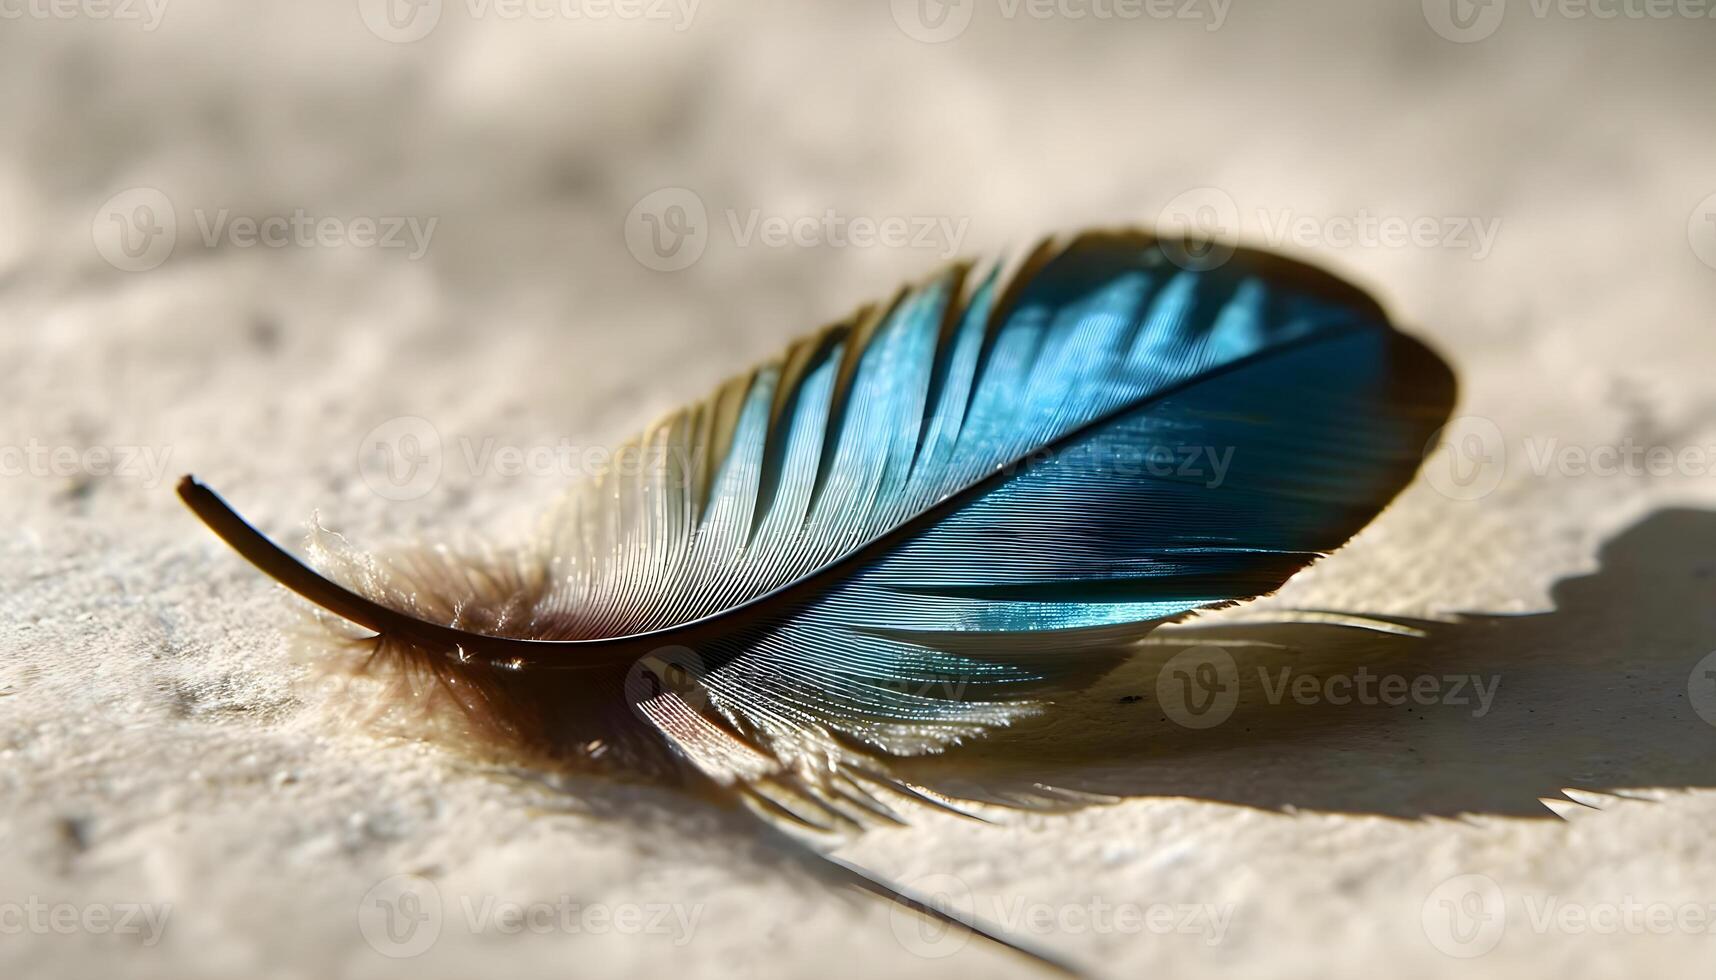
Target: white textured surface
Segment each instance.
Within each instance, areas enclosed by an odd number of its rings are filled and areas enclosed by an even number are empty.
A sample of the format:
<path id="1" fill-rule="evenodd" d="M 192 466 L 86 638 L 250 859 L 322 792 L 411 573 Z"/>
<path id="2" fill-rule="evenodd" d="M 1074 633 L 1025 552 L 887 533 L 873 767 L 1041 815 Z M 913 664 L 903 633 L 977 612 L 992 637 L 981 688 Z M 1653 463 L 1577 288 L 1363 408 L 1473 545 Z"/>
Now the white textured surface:
<path id="1" fill-rule="evenodd" d="M 27 474 L 0 476 L 0 931 L 7 903 L 172 903 L 163 939 L 0 932 L 0 970 L 9 976 L 402 976 L 634 974 L 907 975 L 1031 968 L 977 944 L 936 960 L 877 903 L 833 896 L 799 863 L 668 794 L 578 780 L 559 786 L 338 722 L 347 692 L 306 683 L 275 624 L 294 621 L 293 603 L 218 545 L 172 498 L 171 477 L 196 470 L 269 530 L 289 535 L 313 507 L 361 543 L 433 531 L 506 538 L 555 497 L 559 480 L 469 472 L 459 443 L 603 445 L 800 332 L 935 266 L 941 249 L 736 247 L 724 212 L 968 218 L 965 252 L 1021 247 L 1046 230 L 1150 220 L 1182 190 L 1215 185 L 1253 213 L 1500 218 L 1494 249 L 1479 262 L 1459 248 L 1317 247 L 1301 251 L 1366 281 L 1457 366 L 1465 411 L 1494 421 L 1512 450 L 1504 482 L 1481 500 L 1453 501 L 1422 481 L 1351 547 L 1297 579 L 1273 605 L 1404 615 L 1529 614 L 1440 627 L 1423 643 L 1349 649 L 1315 629 L 1292 641 L 1306 661 L 1391 655 L 1397 673 L 1499 677 L 1494 710 L 1278 705 L 1199 737 L 1161 721 L 1149 663 L 1125 670 L 1057 724 L 1056 776 L 1147 794 L 1111 806 L 987 827 L 944 819 L 865 837 L 844 853 L 897 879 L 970 889 L 981 914 L 1155 903 L 1211 904 L 1232 915 L 1222 937 L 1020 927 L 1033 942 L 1111 976 L 1706 975 L 1716 934 L 1570 931 L 1533 920 L 1549 900 L 1590 913 L 1629 902 L 1716 914 L 1716 730 L 1694 714 L 1687 675 L 1716 640 L 1716 475 L 1604 477 L 1532 472 L 1529 448 L 1617 444 L 1716 447 L 1714 270 L 1689 247 L 1696 207 L 1716 189 L 1713 20 L 1572 20 L 1516 3 L 1494 38 L 1461 46 L 1436 37 L 1414 5 L 1228 11 L 1225 22 L 1006 20 L 984 0 L 960 38 L 934 46 L 907 38 L 881 3 L 825 11 L 706 1 L 689 24 L 476 20 L 452 2 L 429 39 L 393 46 L 370 35 L 353 5 L 170 2 L 161 26 L 27 18 L 0 22 L 0 360 L 0 446 L 145 446 L 170 454 L 163 482 Z M 192 212 L 418 215 L 440 220 L 423 261 L 383 250 L 202 248 Z M 689 943 L 658 935 L 469 935 L 460 901 L 551 902 L 701 906 Z M 148 273 L 117 273 L 91 247 L 91 216 L 114 193 L 140 185 L 162 190 L 178 209 L 181 239 L 170 261 Z M 658 274 L 633 261 L 620 230 L 634 202 L 670 185 L 697 189 L 712 216 L 708 253 L 685 272 Z M 431 419 L 448 450 L 443 478 L 422 498 L 394 503 L 368 491 L 354 460 L 366 431 L 402 414 Z M 366 889 L 400 872 L 433 877 L 447 907 L 439 942 L 419 959 L 382 958 L 360 936 L 356 912 Z M 1439 883 L 1482 873 L 1506 895 L 1507 926 L 1493 952 L 1463 960 L 1437 951 L 1422 921 Z M 1534 802 L 1560 788 L 1646 791 L 1562 822 Z"/>

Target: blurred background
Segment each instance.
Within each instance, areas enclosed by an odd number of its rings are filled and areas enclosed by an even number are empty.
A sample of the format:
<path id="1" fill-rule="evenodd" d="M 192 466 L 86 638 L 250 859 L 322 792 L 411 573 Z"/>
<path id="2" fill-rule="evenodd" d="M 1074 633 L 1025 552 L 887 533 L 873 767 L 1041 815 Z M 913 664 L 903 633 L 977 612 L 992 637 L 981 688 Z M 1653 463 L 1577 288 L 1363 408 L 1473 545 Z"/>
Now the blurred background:
<path id="1" fill-rule="evenodd" d="M 936 822 L 864 838 L 850 855 L 897 878 L 964 888 L 985 911 L 1051 908 L 1034 942 L 1114 975 L 1497 975 L 1641 968 L 1687 976 L 1711 963 L 1711 938 L 1690 927 L 1600 934 L 1534 921 L 1520 902 L 1549 896 L 1589 911 L 1629 899 L 1716 912 L 1709 780 L 1638 763 L 1655 752 L 1705 752 L 1716 731 L 1716 691 L 1689 686 L 1707 646 L 1716 478 L 1716 58 L 1716 4 L 1695 0 L 1445 0 L 1271 4 L 1234 0 L 876 0 L 817 5 L 723 0 L 0 0 L 0 498 L 0 963 L 11 976 L 388 975 L 803 974 L 1035 969 L 993 950 L 932 944 L 880 906 L 832 897 L 793 862 L 665 796 L 464 765 L 433 748 L 339 725 L 336 693 L 306 688 L 277 627 L 295 606 L 227 553 L 172 498 L 178 474 L 196 471 L 282 540 L 295 540 L 311 510 L 364 546 L 429 532 L 506 541 L 565 490 L 583 448 L 605 446 L 806 332 L 960 256 L 1018 255 L 1043 235 L 1099 224 L 1190 228 L 1291 253 L 1357 279 L 1456 366 L 1463 403 L 1422 480 L 1352 546 L 1293 582 L 1280 604 L 1410 616 L 1548 613 L 1571 578 L 1635 599 L 1654 581 L 1665 606 L 1648 616 L 1592 601 L 1580 618 L 1496 648 L 1530 646 L 1540 684 L 1507 731 L 1529 740 L 1552 712 L 1566 732 L 1601 723 L 1563 773 L 1533 770 L 1511 803 L 1484 792 L 1464 821 L 1447 807 L 1358 806 L 1340 794 L 1296 793 L 1295 758 L 1222 760 L 1233 781 L 1277 779 L 1270 803 L 1181 787 L 1118 806 L 980 831 Z M 478 914 L 495 902 L 702 915 L 668 932 L 564 926 L 510 933 Z M 1536 811 L 1534 797 L 1564 786 L 1650 791 L 1595 830 Z M 1472 874 L 1497 887 L 1514 918 L 1480 953 L 1433 910 L 1466 901 Z M 1412 747 L 1397 712 L 1369 735 L 1376 785 L 1393 786 L 1450 741 Z M 1189 929 L 1070 926 L 1065 911 L 1105 903 L 1196 909 Z M 84 912 L 120 903 L 172 910 L 155 934 L 92 928 Z M 1624 712 L 1602 699 L 1636 661 L 1661 669 Z M 376 940 L 373 887 L 405 930 Z M 1510 744 L 1466 727 L 1458 743 Z M 1668 720 L 1628 743 L 1640 716 Z"/>

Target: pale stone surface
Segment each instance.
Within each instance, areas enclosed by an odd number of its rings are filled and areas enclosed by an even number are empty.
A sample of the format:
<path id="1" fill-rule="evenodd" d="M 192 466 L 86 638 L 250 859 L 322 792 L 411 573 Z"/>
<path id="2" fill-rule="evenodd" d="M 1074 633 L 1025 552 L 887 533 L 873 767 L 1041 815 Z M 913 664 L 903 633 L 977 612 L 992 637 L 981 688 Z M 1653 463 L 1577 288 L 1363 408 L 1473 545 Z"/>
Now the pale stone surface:
<path id="1" fill-rule="evenodd" d="M 416 533 L 515 536 L 565 481 L 472 465 L 488 446 L 601 445 L 949 253 L 1019 248 L 1047 230 L 1152 220 L 1185 190 L 1220 187 L 1254 240 L 1311 219 L 1309 237 L 1282 244 L 1366 281 L 1457 366 L 1465 413 L 1490 420 L 1508 452 L 1494 492 L 1468 501 L 1445 458 L 1357 541 L 1263 606 L 1427 617 L 1487 613 L 1404 645 L 1299 631 L 1289 655 L 1229 642 L 1241 671 L 1307 664 L 1494 682 L 1492 706 L 1262 706 L 1200 736 L 1163 720 L 1149 658 L 1119 673 L 1050 731 L 1069 755 L 1057 777 L 1144 794 L 1110 806 L 989 826 L 932 818 L 848 845 L 848 859 L 956 895 L 1034 943 L 1108 976 L 1705 975 L 1716 951 L 1716 767 L 1716 694 L 1693 669 L 1716 645 L 1716 476 L 1690 456 L 1665 475 L 1582 475 L 1556 452 L 1633 444 L 1716 451 L 1711 320 L 1716 231 L 1698 208 L 1716 190 L 1711 19 L 1572 16 L 1580 7 L 1514 3 L 1491 38 L 1445 41 L 1414 4 L 1258 10 L 1191 4 L 1201 19 L 1034 16 L 1040 8 L 974 0 L 963 34 L 931 45 L 907 2 L 828 10 L 728 3 L 660 7 L 669 20 L 523 18 L 448 1 L 432 34 L 410 45 L 378 40 L 357 3 L 247 5 L 171 0 L 159 23 L 29 14 L 0 25 L 0 356 L 7 398 L 0 438 L 15 466 L 0 478 L 0 972 L 12 976 L 854 975 L 1033 970 L 979 944 L 949 953 L 875 902 L 832 895 L 814 873 L 732 821 L 651 790 L 504 771 L 338 721 L 353 692 L 306 684 L 279 629 L 297 605 L 217 544 L 172 498 L 172 479 L 196 470 L 270 531 L 291 537 L 312 508 L 363 544 Z M 436 218 L 427 250 L 240 246 L 225 218 Z M 663 187 L 693 188 L 707 211 L 707 251 L 685 271 L 657 273 L 632 258 L 623 230 L 634 202 Z M 741 245 L 751 219 L 824 214 L 948 219 L 923 248 Z M 407 502 L 372 493 L 355 462 L 365 433 L 401 415 L 430 419 L 443 448 L 439 481 Z M 442 900 L 438 941 L 417 958 L 384 958 L 358 928 L 365 892 L 397 874 L 426 875 Z M 115 231 L 102 202 L 138 186 L 163 193 L 178 221 L 172 257 L 150 272 L 115 271 L 91 242 Z M 1366 213 L 1395 220 L 1477 218 L 1496 233 L 1404 247 L 1348 245 L 1338 220 Z M 52 908 L 122 905 L 172 906 L 160 939 L 55 931 Z M 28 447 L 143 447 L 123 476 L 62 475 Z M 546 903 L 545 934 L 505 932 L 503 904 Z M 1092 909 L 1186 905 L 1191 919 L 1086 919 Z M 561 902 L 643 920 L 561 926 Z M 1565 786 L 1581 799 L 1564 823 L 1534 801 Z"/>

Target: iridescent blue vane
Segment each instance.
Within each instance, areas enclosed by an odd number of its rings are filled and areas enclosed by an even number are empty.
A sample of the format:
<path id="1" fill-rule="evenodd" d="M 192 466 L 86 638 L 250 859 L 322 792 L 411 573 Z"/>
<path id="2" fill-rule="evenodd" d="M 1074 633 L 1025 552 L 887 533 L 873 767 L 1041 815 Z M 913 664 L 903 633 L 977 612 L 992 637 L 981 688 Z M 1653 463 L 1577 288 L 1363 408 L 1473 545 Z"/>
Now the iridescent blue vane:
<path id="1" fill-rule="evenodd" d="M 1304 267 L 1245 253 L 1211 269 L 1181 269 L 1152 241 L 1092 235 L 1058 254 L 1004 299 L 993 276 L 978 285 L 956 317 L 946 280 L 909 294 L 877 325 L 855 366 L 844 406 L 831 379 L 846 350 L 837 344 L 808 376 L 789 416 L 775 421 L 775 438 L 788 447 L 820 442 L 817 465 L 795 448 L 759 499 L 811 501 L 802 512 L 761 515 L 795 525 L 812 540 L 833 537 L 861 557 L 803 573 L 823 579 L 811 602 L 791 589 L 754 604 L 783 603 L 779 618 L 766 630 L 746 630 L 716 643 L 710 687 L 740 703 L 772 703 L 812 715 L 903 722 L 960 716 L 963 701 L 1010 698 L 1111 666 L 1128 641 L 1161 620 L 1274 590 L 1297 569 L 1343 543 L 1410 479 L 1427 436 L 1446 413 L 1453 383 L 1439 359 L 1394 329 L 1368 297 Z M 762 445 L 769 419 L 748 412 L 734 445 Z M 958 678 L 957 699 L 930 682 Z"/>

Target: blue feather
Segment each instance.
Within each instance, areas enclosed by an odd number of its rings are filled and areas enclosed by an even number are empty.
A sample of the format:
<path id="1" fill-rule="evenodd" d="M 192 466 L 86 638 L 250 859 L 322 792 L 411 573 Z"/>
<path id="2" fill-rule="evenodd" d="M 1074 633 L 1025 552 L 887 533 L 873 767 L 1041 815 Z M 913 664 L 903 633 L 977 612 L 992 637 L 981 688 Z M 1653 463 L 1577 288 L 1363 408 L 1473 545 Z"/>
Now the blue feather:
<path id="1" fill-rule="evenodd" d="M 632 443 L 647 457 L 682 461 L 645 472 L 614 473 L 572 492 L 536 546 L 523 548 L 501 575 L 476 576 L 450 558 L 384 562 L 353 590 L 331 584 L 272 547 L 193 480 L 180 491 L 220 534 L 269 573 L 345 618 L 376 631 L 375 654 L 430 671 L 464 708 L 509 734 L 573 754 L 624 746 L 632 767 L 655 765 L 734 788 L 757 807 L 817 825 L 883 812 L 889 757 L 935 752 L 1017 718 L 1114 667 L 1154 625 L 1267 592 L 1364 526 L 1411 479 L 1426 441 L 1453 404 L 1453 378 L 1434 353 L 1393 328 L 1373 299 L 1322 271 L 1243 249 L 1218 266 L 1183 268 L 1149 235 L 1093 233 L 1035 251 L 1010 278 L 956 268 L 795 344 L 783 355 L 654 425 Z"/>

